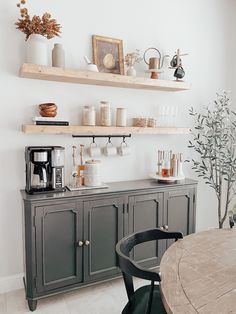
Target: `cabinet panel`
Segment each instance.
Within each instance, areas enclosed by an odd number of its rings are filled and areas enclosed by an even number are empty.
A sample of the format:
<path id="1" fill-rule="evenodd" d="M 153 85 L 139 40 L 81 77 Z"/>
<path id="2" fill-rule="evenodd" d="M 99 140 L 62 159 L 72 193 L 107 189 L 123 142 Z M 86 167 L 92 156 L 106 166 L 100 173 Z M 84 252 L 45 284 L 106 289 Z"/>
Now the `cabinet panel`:
<path id="1" fill-rule="evenodd" d="M 188 189 L 190 190 L 183 189 L 185 190 L 171 191 L 166 193 L 166 204 L 165 221 L 165 225 L 168 225 L 168 231 L 181 231 L 183 234 L 185 236 L 194 232 L 195 231 L 194 220 L 194 189 Z M 167 240 L 167 246 L 174 242 L 172 240 Z"/>
<path id="2" fill-rule="evenodd" d="M 163 193 L 158 193 L 156 194 L 147 194 L 129 197 L 129 233 L 137 232 L 145 229 L 154 228 L 160 227 L 162 225 L 163 205 Z M 151 241 L 139 245 L 135 247 L 133 254 L 135 260 L 144 266 L 150 266 L 157 265 L 160 261 L 160 259 L 164 249 L 163 245 L 164 245 L 163 241 Z"/>
<path id="3" fill-rule="evenodd" d="M 77 209 L 77 206 L 75 202 L 41 207 L 36 207 L 36 244 L 37 266 L 37 291 L 40 292 L 45 291 L 67 285 L 73 284 L 82 281 L 82 248 L 77 247 L 78 240 L 82 240 L 82 209 Z"/>
<path id="4" fill-rule="evenodd" d="M 118 187 L 105 194 L 95 193 L 90 196 L 81 192 L 62 195 L 58 197 L 50 195 L 39 198 L 28 196 L 25 202 L 25 224 L 26 274 L 26 296 L 31 307 L 33 302 L 45 296 L 70 290 L 106 279 L 110 279 L 120 273 L 115 252 L 115 245 L 124 235 L 150 228 L 155 228 L 164 225 L 168 225 L 170 231 L 182 231 L 184 235 L 195 232 L 195 201 L 196 185 L 193 181 L 191 185 L 185 183 L 178 185 L 147 184 L 147 180 L 137 181 L 120 183 Z M 164 241 L 142 244 L 132 253 L 137 261 L 144 266 L 149 267 L 158 265 L 161 257 L 170 242 Z M 82 246 L 77 246 L 80 240 Z"/>
<path id="5" fill-rule="evenodd" d="M 84 240 L 89 241 L 89 245 L 85 245 L 84 250 L 85 258 L 84 262 L 85 280 L 88 281 L 113 275 L 119 273 L 119 270 L 117 266 L 117 259 L 115 249 L 116 243 L 124 236 L 123 227 L 123 202 L 118 198 L 107 198 L 99 200 L 84 202 L 84 213 L 85 217 L 84 224 Z"/>

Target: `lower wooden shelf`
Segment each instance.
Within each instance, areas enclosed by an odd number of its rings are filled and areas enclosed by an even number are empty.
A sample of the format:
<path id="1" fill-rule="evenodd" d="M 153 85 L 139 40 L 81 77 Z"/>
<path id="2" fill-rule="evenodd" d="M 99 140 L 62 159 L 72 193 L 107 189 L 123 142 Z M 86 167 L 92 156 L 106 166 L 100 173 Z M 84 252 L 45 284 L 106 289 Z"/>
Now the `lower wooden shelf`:
<path id="1" fill-rule="evenodd" d="M 153 128 L 147 127 L 149 128 L 137 127 L 112 127 L 90 126 L 73 126 L 75 125 L 67 126 L 52 126 L 30 125 L 23 125 L 21 130 L 25 133 L 32 134 L 63 134 L 86 135 L 90 135 L 94 136 L 99 135 L 119 135 L 138 134 L 142 135 L 173 134 L 186 134 L 190 133 L 190 128 L 170 127 L 159 127 Z"/>

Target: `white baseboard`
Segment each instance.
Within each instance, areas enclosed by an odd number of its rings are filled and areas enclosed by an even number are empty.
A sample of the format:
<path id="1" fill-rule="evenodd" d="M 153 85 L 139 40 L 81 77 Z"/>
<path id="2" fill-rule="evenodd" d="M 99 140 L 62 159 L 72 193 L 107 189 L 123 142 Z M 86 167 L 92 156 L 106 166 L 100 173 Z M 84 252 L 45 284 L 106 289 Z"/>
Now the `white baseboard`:
<path id="1" fill-rule="evenodd" d="M 23 274 L 16 274 L 16 275 L 5 277 L 0 278 L 0 294 L 16 290 L 21 289 L 24 287 L 23 280 Z"/>

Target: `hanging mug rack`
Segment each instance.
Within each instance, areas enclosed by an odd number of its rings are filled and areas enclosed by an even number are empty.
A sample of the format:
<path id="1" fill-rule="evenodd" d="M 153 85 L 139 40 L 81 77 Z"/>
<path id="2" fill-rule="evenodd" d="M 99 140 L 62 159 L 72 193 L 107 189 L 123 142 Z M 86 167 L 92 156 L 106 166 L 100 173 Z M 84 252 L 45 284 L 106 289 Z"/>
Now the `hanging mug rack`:
<path id="1" fill-rule="evenodd" d="M 170 69 L 174 69 L 174 78 L 175 76 L 176 80 L 180 80 L 185 76 L 185 72 L 182 65 L 182 61 L 180 57 L 189 55 L 187 54 L 189 53 L 180 53 L 180 49 L 177 49 L 177 51 L 175 55 L 173 57 L 170 62 Z"/>
<path id="2" fill-rule="evenodd" d="M 95 142 L 95 138 L 108 138 L 108 142 L 109 140 L 110 142 L 111 138 L 123 138 L 123 140 L 126 138 L 131 138 L 131 134 L 126 134 L 128 135 L 72 135 L 73 138 L 92 138 L 93 140 L 93 142 Z"/>

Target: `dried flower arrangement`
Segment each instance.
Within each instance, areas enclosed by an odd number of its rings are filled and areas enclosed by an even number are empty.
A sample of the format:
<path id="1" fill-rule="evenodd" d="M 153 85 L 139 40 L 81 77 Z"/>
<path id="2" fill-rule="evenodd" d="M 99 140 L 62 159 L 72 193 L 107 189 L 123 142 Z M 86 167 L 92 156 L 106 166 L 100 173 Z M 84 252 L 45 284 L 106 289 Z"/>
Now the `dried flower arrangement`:
<path id="1" fill-rule="evenodd" d="M 57 23 L 57 21 L 56 20 L 51 18 L 51 14 L 47 13 L 48 12 L 44 13 L 42 17 L 34 15 L 31 20 L 30 14 L 29 16 L 28 10 L 25 6 L 26 4 L 26 0 L 21 0 L 17 5 L 17 6 L 20 10 L 20 14 L 21 16 L 15 24 L 17 29 L 18 29 L 26 35 L 26 41 L 29 39 L 30 35 L 34 34 L 38 34 L 49 39 L 53 38 L 60 35 L 61 31 L 61 25 Z"/>
<path id="2" fill-rule="evenodd" d="M 144 58 L 140 57 L 140 53 L 139 50 L 136 49 L 136 51 L 131 53 L 126 54 L 124 61 L 127 66 L 130 67 L 134 66 L 136 62 L 137 63 L 138 63 L 142 61 L 143 59 Z"/>

